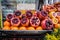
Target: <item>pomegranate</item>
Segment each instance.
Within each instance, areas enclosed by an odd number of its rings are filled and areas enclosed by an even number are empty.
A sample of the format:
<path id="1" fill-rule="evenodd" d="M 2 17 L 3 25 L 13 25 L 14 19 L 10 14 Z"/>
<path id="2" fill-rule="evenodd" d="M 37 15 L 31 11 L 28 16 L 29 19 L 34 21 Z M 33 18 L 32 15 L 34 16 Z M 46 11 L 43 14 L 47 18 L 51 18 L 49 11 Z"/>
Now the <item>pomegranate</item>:
<path id="1" fill-rule="evenodd" d="M 31 11 L 27 11 L 26 14 L 27 18 L 29 18 L 29 20 L 32 16 L 33 15 Z"/>
<path id="2" fill-rule="evenodd" d="M 14 12 L 14 15 L 19 18 L 21 18 L 22 15 L 20 11 L 18 10 Z"/>
<path id="3" fill-rule="evenodd" d="M 41 24 L 42 28 L 48 30 L 52 30 L 53 29 L 53 25 L 52 20 L 48 19 L 46 19 L 42 21 Z"/>
<path id="4" fill-rule="evenodd" d="M 58 9 L 56 10 L 60 12 L 60 2 L 56 3 L 55 2 L 54 7 L 56 7 Z"/>
<path id="5" fill-rule="evenodd" d="M 38 13 L 40 19 L 44 19 L 48 17 L 48 13 L 42 10 L 42 11 Z"/>
<path id="6" fill-rule="evenodd" d="M 35 27 L 39 26 L 40 22 L 39 18 L 36 16 L 32 16 L 32 19 L 31 17 L 30 22 L 31 26 Z"/>
<path id="7" fill-rule="evenodd" d="M 20 24 L 20 19 L 15 17 L 11 19 L 11 25 L 14 26 L 19 26 Z"/>
<path id="8" fill-rule="evenodd" d="M 43 5 L 42 9 L 47 12 L 56 11 L 58 10 L 52 5 Z"/>
<path id="9" fill-rule="evenodd" d="M 26 15 L 24 14 L 23 13 L 21 18 L 26 18 Z"/>
<path id="10" fill-rule="evenodd" d="M 7 21 L 10 21 L 14 16 L 12 14 L 8 14 L 6 17 Z"/>
<path id="11" fill-rule="evenodd" d="M 22 18 L 21 21 L 21 25 L 24 26 L 28 26 L 29 24 L 29 19 L 27 18 Z"/>

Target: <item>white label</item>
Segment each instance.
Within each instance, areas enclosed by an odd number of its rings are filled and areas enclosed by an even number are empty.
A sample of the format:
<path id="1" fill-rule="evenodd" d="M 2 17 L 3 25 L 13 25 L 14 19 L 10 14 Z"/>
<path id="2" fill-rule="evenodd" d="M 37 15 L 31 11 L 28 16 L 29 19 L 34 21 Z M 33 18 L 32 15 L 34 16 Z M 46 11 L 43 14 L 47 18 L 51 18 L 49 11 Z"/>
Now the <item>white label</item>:
<path id="1" fill-rule="evenodd" d="M 36 9 L 35 4 L 31 3 L 31 4 L 24 3 L 26 4 L 19 3 L 18 5 L 17 3 L 17 10 L 35 10 Z"/>

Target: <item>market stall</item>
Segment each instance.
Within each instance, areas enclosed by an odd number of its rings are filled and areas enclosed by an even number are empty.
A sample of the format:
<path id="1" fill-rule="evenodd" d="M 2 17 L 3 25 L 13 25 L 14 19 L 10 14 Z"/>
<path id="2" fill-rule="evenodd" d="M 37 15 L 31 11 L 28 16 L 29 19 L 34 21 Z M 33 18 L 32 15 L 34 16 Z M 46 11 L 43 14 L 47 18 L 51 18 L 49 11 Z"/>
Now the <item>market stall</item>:
<path id="1" fill-rule="evenodd" d="M 1 3 L 2 10 L 1 17 L 2 15 L 1 19 L 2 21 L 1 22 L 2 26 L 1 24 L 0 35 L 1 33 L 0 37 L 1 36 L 0 38 L 4 40 L 50 40 L 48 39 L 53 40 L 60 40 L 59 37 L 60 30 L 59 32 L 60 28 L 59 30 L 60 26 L 60 4 L 59 0 L 54 0 L 56 1 L 52 0 L 2 0 Z"/>

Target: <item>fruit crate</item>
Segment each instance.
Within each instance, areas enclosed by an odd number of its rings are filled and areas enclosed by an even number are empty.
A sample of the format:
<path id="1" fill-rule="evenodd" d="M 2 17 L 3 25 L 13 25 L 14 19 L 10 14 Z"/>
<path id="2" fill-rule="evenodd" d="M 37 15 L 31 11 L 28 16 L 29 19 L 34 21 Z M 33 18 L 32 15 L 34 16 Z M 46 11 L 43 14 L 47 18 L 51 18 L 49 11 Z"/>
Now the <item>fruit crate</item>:
<path id="1" fill-rule="evenodd" d="M 4 38 L 6 37 L 6 38 L 11 38 L 11 37 L 14 37 L 14 38 L 19 37 L 19 38 L 27 38 L 28 37 L 28 38 L 43 38 L 45 36 L 46 33 L 50 33 L 53 32 L 53 30 L 0 30 L 1 34 L 0 36 Z M 3 7 L 3 9 L 2 9 L 3 11 L 2 11 L 2 28 L 3 28 L 3 23 L 6 20 L 6 15 L 7 13 L 6 12 L 8 12 L 8 14 L 11 13 L 12 15 L 13 11 L 15 11 L 17 9 L 19 10 L 18 8 L 16 8 L 16 5 L 13 6 L 12 5 L 8 5 L 9 3 L 7 5 L 6 4 L 2 4 Z M 34 9 L 39 10 L 39 6 L 40 4 L 38 3 L 40 1 L 38 0 L 36 5 L 38 6 Z M 3 15 L 5 15 L 4 17 Z M 14 4 L 14 3 L 11 3 Z M 19 5 L 17 7 L 18 7 Z M 7 11 L 5 12 L 5 11 Z M 6 6 L 5 5 L 6 5 Z M 41 5 L 42 6 L 42 5 Z M 7 7 L 6 6 L 7 6 Z M 5 7 L 6 7 L 6 8 Z M 5 12 L 5 13 L 4 12 Z"/>

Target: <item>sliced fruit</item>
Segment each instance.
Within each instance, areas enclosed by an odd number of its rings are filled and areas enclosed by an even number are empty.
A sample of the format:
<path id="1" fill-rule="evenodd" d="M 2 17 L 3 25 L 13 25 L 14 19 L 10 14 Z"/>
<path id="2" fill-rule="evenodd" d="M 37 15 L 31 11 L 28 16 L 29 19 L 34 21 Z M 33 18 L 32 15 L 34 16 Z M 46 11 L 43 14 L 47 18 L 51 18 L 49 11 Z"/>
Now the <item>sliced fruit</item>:
<path id="1" fill-rule="evenodd" d="M 53 24 L 51 19 L 46 19 L 42 21 L 41 24 L 42 28 L 48 30 L 52 30 L 53 28 Z"/>
<path id="2" fill-rule="evenodd" d="M 55 18 L 57 15 L 57 13 L 55 12 L 50 12 L 49 15 L 50 18 Z"/>
<path id="3" fill-rule="evenodd" d="M 32 19 L 31 17 L 30 22 L 31 26 L 36 27 L 38 27 L 40 24 L 40 19 L 38 17 L 34 16 L 32 16 Z"/>
<path id="4" fill-rule="evenodd" d="M 41 26 L 39 27 L 37 27 L 36 30 L 43 30 Z"/>
<path id="5" fill-rule="evenodd" d="M 10 30 L 10 27 L 9 26 L 5 26 L 1 29 L 4 30 Z"/>
<path id="6" fill-rule="evenodd" d="M 26 11 L 26 15 L 28 19 L 29 17 L 29 20 L 32 16 L 33 15 L 31 11 Z"/>
<path id="7" fill-rule="evenodd" d="M 10 23 L 8 21 L 4 21 L 4 26 L 10 26 Z"/>
<path id="8" fill-rule="evenodd" d="M 18 27 L 15 26 L 11 26 L 11 30 L 18 30 Z"/>
<path id="9" fill-rule="evenodd" d="M 40 13 L 38 13 L 40 19 L 44 19 L 48 17 L 48 13 L 42 10 Z"/>
<path id="10" fill-rule="evenodd" d="M 57 24 L 58 23 L 58 19 L 56 18 L 52 18 L 52 20 L 53 24 Z"/>
<path id="11" fill-rule="evenodd" d="M 33 27 L 28 27 L 27 30 L 35 30 L 35 28 Z"/>
<path id="12" fill-rule="evenodd" d="M 8 21 L 12 21 L 11 20 L 14 16 L 12 14 L 8 14 L 6 17 L 7 22 Z"/>
<path id="13" fill-rule="evenodd" d="M 29 19 L 27 18 L 22 18 L 21 21 L 21 25 L 24 26 L 28 26 L 29 24 Z"/>
<path id="14" fill-rule="evenodd" d="M 15 17 L 13 19 L 12 17 L 11 24 L 13 26 L 19 26 L 20 24 L 20 19 Z"/>
<path id="15" fill-rule="evenodd" d="M 27 28 L 25 27 L 19 27 L 19 30 L 27 30 Z"/>
<path id="16" fill-rule="evenodd" d="M 19 18 L 21 18 L 22 15 L 20 11 L 18 10 L 14 12 L 14 15 Z"/>

